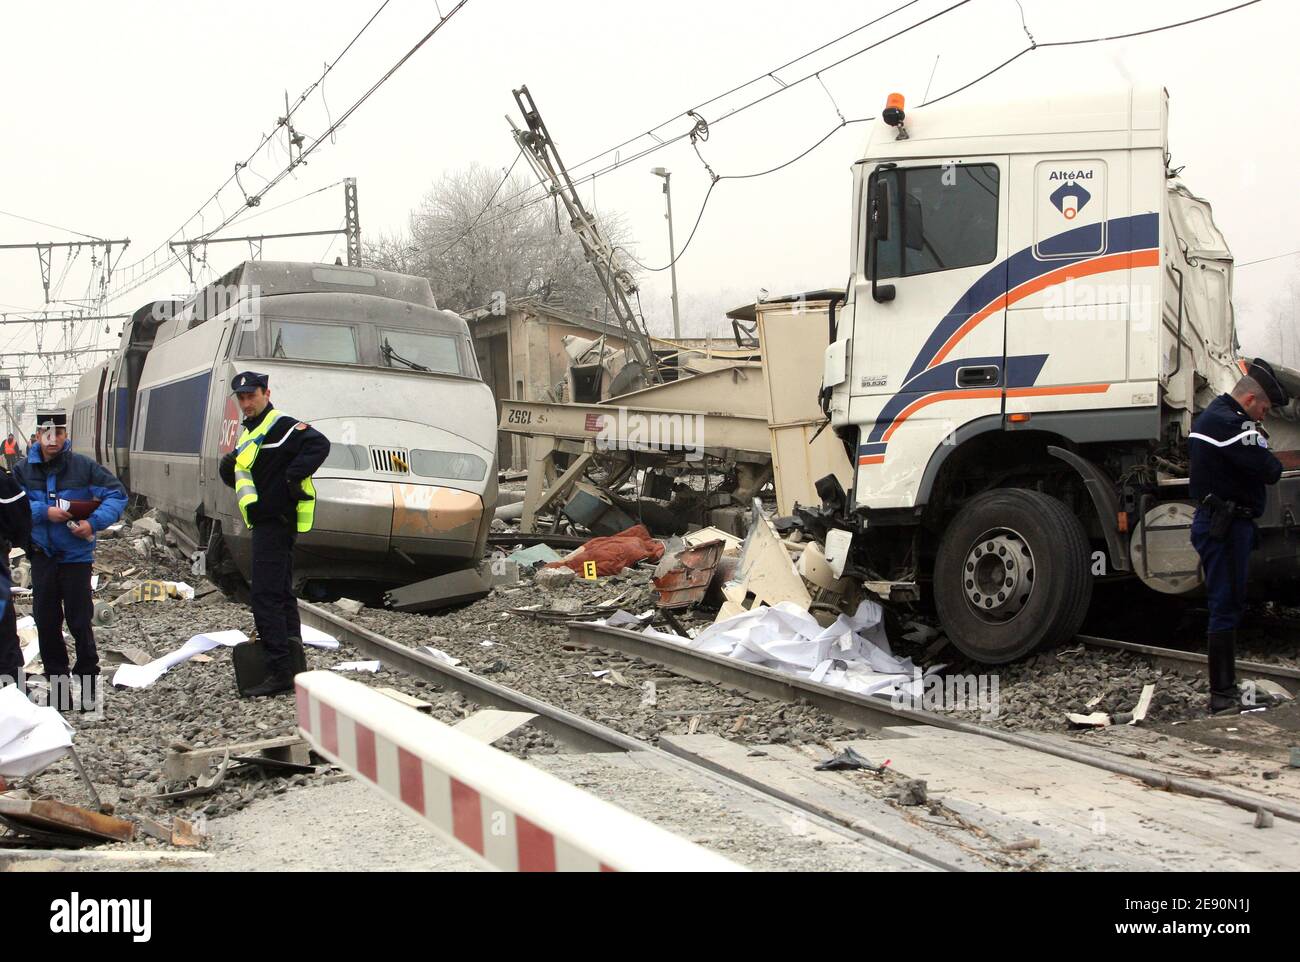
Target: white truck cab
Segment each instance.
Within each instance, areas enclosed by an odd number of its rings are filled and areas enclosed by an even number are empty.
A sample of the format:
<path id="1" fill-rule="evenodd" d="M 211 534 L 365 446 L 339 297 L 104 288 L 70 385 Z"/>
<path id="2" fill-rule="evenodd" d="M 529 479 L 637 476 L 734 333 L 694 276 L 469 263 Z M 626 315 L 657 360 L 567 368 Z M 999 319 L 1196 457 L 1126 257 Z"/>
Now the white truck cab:
<path id="1" fill-rule="evenodd" d="M 1185 595 L 1202 584 L 1187 531 L 1194 506 L 1187 500 L 1185 439 L 1195 414 L 1240 377 L 1231 303 L 1232 258 L 1206 203 L 1192 196 L 1168 168 L 1167 95 L 1161 88 L 1128 87 L 1017 103 L 972 104 L 959 98 L 904 114 L 900 97 L 871 128 L 863 158 L 855 164 L 851 282 L 834 321 L 825 359 L 822 401 L 855 466 L 854 483 L 833 526 L 854 531 L 851 562 L 864 579 L 912 576 L 926 587 L 952 641 L 968 655 L 989 662 L 1006 661 L 1076 633 L 1088 607 L 1094 577 L 1138 577 L 1156 591 Z M 1274 447 L 1293 453 L 1300 445 L 1293 404 L 1279 414 Z M 1274 520 L 1285 529 L 1300 480 L 1287 476 Z M 1280 552 L 1295 562 L 1294 542 Z"/>

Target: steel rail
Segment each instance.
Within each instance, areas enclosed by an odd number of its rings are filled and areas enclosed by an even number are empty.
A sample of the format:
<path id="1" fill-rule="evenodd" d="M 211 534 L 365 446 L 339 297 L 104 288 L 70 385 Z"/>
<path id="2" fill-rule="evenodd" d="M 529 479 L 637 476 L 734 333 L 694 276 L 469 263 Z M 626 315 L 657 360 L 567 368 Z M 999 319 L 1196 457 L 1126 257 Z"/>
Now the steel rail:
<path id="1" fill-rule="evenodd" d="M 795 810 L 843 837 L 862 844 L 884 846 L 938 870 L 960 872 L 965 870 L 849 817 L 841 819 L 779 789 L 721 772 L 514 690 L 459 669 L 353 623 L 300 598 L 298 605 L 302 622 L 334 635 L 341 641 L 401 671 L 462 694 L 476 704 L 536 714 L 532 724 L 579 751 L 640 752 L 695 777 L 706 777 L 744 795 Z"/>
<path id="2" fill-rule="evenodd" d="M 1193 667 L 1203 672 L 1207 670 L 1208 660 L 1205 654 L 1123 641 L 1095 636 L 1079 635 L 1074 640 L 1088 647 L 1109 649 L 1125 652 L 1146 658 L 1158 666 L 1179 669 Z M 1283 687 L 1294 696 L 1300 693 L 1300 669 L 1252 661 L 1237 660 L 1236 667 L 1240 674 L 1273 681 Z"/>
<path id="3" fill-rule="evenodd" d="M 1139 780 L 1153 788 L 1215 800 L 1253 812 L 1261 808 L 1290 821 L 1300 822 L 1300 808 L 1269 797 L 1230 790 L 1194 779 L 1168 775 L 1154 769 L 1085 752 L 1027 735 L 960 721 L 934 712 L 899 706 L 886 699 L 832 688 L 739 660 L 693 650 L 684 645 L 617 628 L 576 622 L 569 624 L 569 642 L 582 646 L 607 649 L 653 662 L 697 680 L 712 681 L 759 695 L 789 701 L 804 701 L 849 724 L 878 728 L 900 725 L 917 724 L 989 738 Z"/>

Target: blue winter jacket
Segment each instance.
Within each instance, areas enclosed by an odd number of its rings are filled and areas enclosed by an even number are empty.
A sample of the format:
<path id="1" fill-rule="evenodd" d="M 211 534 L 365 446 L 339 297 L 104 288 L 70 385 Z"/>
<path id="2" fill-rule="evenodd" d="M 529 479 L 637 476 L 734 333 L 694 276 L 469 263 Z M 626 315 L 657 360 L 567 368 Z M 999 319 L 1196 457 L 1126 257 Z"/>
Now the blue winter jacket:
<path id="1" fill-rule="evenodd" d="M 98 532 L 118 521 L 127 504 L 128 498 L 125 488 L 115 476 L 86 456 L 71 452 L 69 441 L 61 452 L 48 462 L 43 461 L 40 445 L 32 445 L 25 461 L 14 466 L 14 477 L 27 493 L 33 520 L 31 540 L 35 547 L 59 563 L 87 563 L 93 561 L 95 541 L 79 538 L 69 530 L 66 523 L 48 520 L 48 509 L 58 499 L 99 499 L 102 503 L 88 519 L 94 532 Z"/>

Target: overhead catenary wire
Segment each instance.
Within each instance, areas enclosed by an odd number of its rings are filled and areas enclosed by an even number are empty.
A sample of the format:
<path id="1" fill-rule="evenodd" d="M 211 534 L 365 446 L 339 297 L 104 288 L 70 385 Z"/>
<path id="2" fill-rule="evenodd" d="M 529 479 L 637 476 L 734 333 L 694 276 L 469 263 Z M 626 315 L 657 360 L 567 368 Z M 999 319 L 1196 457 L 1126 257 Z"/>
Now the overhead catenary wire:
<path id="1" fill-rule="evenodd" d="M 152 265 L 143 270 L 140 276 L 106 294 L 111 301 L 146 282 L 171 267 L 170 242 L 178 238 L 196 218 L 203 219 L 203 211 L 215 201 L 220 209 L 220 196 L 237 178 L 238 172 L 249 164 L 275 137 L 282 127 L 290 128 L 293 115 L 300 108 L 366 32 L 392 0 L 383 0 L 339 54 L 325 66 L 321 74 L 300 94 L 295 102 L 287 107 L 285 115 L 278 119 L 270 133 L 264 135 L 259 143 L 242 163 L 236 164 L 233 172 L 161 245 L 145 257 L 121 269 L 121 274 L 129 276 L 143 265 L 152 261 Z M 232 221 L 222 210 L 223 227 Z M 297 165 L 292 159 L 291 144 L 289 170 Z M 334 123 L 325 135 L 332 134 L 338 125 Z M 299 153 L 298 163 L 302 160 L 303 152 Z M 212 232 L 205 232 L 204 236 L 210 236 Z M 319 137 L 313 145 L 320 143 Z M 446 22 L 443 17 L 438 23 Z M 241 207 L 237 214 L 246 209 Z M 265 188 L 258 196 L 265 193 Z"/>
<path id="2" fill-rule="evenodd" d="M 954 89 L 921 105 L 928 106 L 970 89 L 1025 54 L 1037 49 L 1047 49 L 1108 42 L 1158 33 L 1191 25 L 1225 15 L 1256 4 L 1261 0 L 1247 0 L 1245 2 L 1196 17 L 1127 33 L 1048 42 L 1035 42 L 989 71 Z M 738 114 L 742 111 L 781 94 L 807 79 L 814 78 L 821 82 L 820 74 L 839 66 L 916 28 L 945 15 L 964 5 L 969 0 L 963 0 L 873 43 L 863 47 L 828 65 L 793 81 L 785 82 L 776 90 L 768 93 L 731 111 L 709 124 L 713 126 Z M 656 139 L 656 143 L 626 159 L 620 158 L 612 164 L 579 178 L 574 178 L 574 186 L 581 186 L 681 140 L 690 138 L 695 128 L 668 139 Z M 839 124 L 809 148 L 787 161 L 768 170 L 747 175 L 730 175 L 724 179 L 746 179 L 765 175 L 783 169 L 819 147 L 839 130 L 851 123 L 857 123 L 871 118 L 860 118 Z M 544 193 L 479 224 L 484 227 L 518 214 L 531 207 L 548 199 L 550 193 Z M 713 186 L 720 178 L 712 174 L 713 181 L 706 195 L 690 237 L 693 238 L 704 210 L 712 194 Z M 677 262 L 688 245 L 684 245 L 669 264 L 656 268 L 647 267 L 635 258 L 630 258 L 644 269 L 657 272 L 667 269 Z M 604 156 L 620 148 L 612 148 L 592 156 L 589 160 Z M 625 146 L 639 138 L 633 138 L 619 146 Z M 676 116 L 681 118 L 692 111 L 688 111 Z M 1022 21 L 1022 25 L 1029 36 L 1028 28 Z M 805 59 L 806 55 L 790 63 Z M 745 84 L 732 90 L 742 89 Z M 421 252 L 432 248 L 424 247 Z M 662 125 L 651 130 L 659 130 Z M 521 192 L 514 197 L 522 196 Z"/>

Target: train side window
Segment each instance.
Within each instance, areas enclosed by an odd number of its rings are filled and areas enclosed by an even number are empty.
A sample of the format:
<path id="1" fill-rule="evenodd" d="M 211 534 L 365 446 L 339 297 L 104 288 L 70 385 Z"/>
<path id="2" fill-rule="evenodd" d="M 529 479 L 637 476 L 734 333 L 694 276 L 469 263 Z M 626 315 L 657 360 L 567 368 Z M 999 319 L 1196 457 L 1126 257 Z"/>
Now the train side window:
<path id="1" fill-rule="evenodd" d="M 236 348 L 232 356 L 245 357 L 254 357 L 258 356 L 256 337 L 257 331 L 256 326 L 250 325 L 246 327 L 241 324 L 236 330 L 236 336 L 232 336 L 232 342 Z"/>

